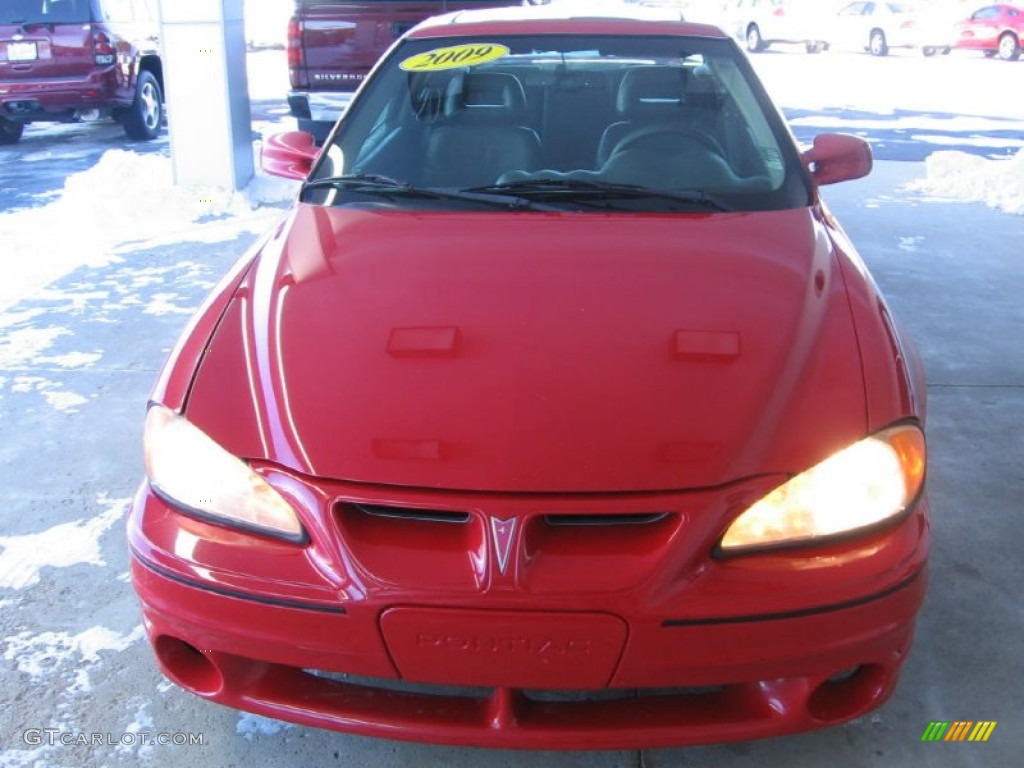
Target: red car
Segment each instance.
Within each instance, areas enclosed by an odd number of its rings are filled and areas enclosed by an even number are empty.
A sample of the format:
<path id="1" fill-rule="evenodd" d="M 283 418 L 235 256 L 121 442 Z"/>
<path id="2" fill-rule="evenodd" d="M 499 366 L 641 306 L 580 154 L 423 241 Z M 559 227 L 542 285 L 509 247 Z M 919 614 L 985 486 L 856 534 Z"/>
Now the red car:
<path id="1" fill-rule="evenodd" d="M 956 27 L 956 47 L 965 49 L 980 50 L 988 57 L 996 56 L 1007 61 L 1017 60 L 1021 52 L 1021 42 L 1024 38 L 1024 9 L 1008 5 L 999 4 L 984 7 L 976 11 L 967 19 L 958 23 Z"/>
<path id="2" fill-rule="evenodd" d="M 300 724 L 400 739 L 496 747 L 595 749 L 707 743 L 772 736 L 841 723 L 878 707 L 894 690 L 925 590 L 930 525 L 925 494 L 925 388 L 920 365 L 855 250 L 819 196 L 818 186 L 865 175 L 872 166 L 869 146 L 853 136 L 823 135 L 801 153 L 738 46 L 718 29 L 675 21 L 569 17 L 554 7 L 453 14 L 407 32 L 370 75 L 321 151 L 302 132 L 277 136 L 264 150 L 267 170 L 305 181 L 292 212 L 226 275 L 182 336 L 154 389 L 145 424 L 146 478 L 136 496 L 128 525 L 134 584 L 160 668 L 178 685 L 208 700 Z"/>

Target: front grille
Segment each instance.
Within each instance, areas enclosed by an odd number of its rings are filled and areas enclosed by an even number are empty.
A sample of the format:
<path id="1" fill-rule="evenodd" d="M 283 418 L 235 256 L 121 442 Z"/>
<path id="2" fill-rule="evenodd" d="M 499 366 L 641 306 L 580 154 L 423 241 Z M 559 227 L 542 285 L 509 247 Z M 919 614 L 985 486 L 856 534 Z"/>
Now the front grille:
<path id="1" fill-rule="evenodd" d="M 468 512 L 441 508 L 427 508 L 408 505 L 369 503 L 363 500 L 340 500 L 333 506 L 342 544 L 362 572 L 391 587 L 400 586 L 422 593 L 437 592 L 479 592 L 485 576 L 480 566 L 481 552 L 486 546 L 483 520 Z"/>
<path id="2" fill-rule="evenodd" d="M 611 499 L 599 506 L 589 499 L 517 498 L 513 504 L 503 498 L 432 494 L 430 500 L 396 498 L 338 498 L 332 506 L 341 544 L 362 573 L 391 588 L 401 586 L 422 593 L 479 593 L 487 589 L 494 574 L 512 577 L 519 588 L 534 594 L 589 594 L 630 589 L 649 577 L 685 520 L 683 514 L 648 501 L 654 509 Z M 503 529 L 511 534 L 509 541 L 497 541 L 495 524 L 516 520 Z M 503 542 L 507 547 L 504 566 L 499 560 L 499 547 Z M 581 568 L 582 557 L 594 565 Z"/>
<path id="3" fill-rule="evenodd" d="M 658 523 L 668 517 L 670 513 L 650 513 L 590 515 L 549 514 L 544 516 L 544 520 L 549 526 L 611 526 L 634 525 L 645 525 Z"/>
<path id="4" fill-rule="evenodd" d="M 428 509 L 422 509 L 358 503 L 351 503 L 347 505 L 369 516 L 397 519 L 418 522 L 430 522 L 464 524 L 470 522 L 470 514 L 463 512 L 459 512 Z"/>

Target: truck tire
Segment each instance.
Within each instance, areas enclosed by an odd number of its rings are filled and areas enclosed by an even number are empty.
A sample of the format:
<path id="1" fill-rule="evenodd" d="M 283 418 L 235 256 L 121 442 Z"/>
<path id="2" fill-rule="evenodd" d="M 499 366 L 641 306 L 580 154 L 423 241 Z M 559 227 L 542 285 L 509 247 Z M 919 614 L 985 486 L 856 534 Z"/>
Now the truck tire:
<path id="1" fill-rule="evenodd" d="M 162 92 L 156 78 L 149 72 L 144 70 L 139 73 L 137 80 L 135 97 L 132 105 L 123 113 L 122 122 L 125 132 L 130 138 L 138 140 L 151 140 L 157 137 L 161 131 L 164 111 Z"/>
<path id="2" fill-rule="evenodd" d="M 0 145 L 12 145 L 19 141 L 23 133 L 24 128 L 24 124 L 14 121 L 10 121 L 4 118 L 0 117 Z"/>

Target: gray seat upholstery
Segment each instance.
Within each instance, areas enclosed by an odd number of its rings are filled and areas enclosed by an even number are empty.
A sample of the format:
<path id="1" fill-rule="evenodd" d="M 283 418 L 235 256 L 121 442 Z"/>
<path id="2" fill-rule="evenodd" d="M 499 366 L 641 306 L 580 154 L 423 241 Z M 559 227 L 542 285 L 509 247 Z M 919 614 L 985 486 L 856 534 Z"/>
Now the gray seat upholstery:
<path id="1" fill-rule="evenodd" d="M 534 170 L 540 165 L 541 147 L 537 133 L 526 126 L 527 106 L 523 87 L 514 75 L 502 73 L 470 73 L 455 76 L 446 90 L 442 119 L 435 124 L 426 138 L 423 166 L 420 181 L 421 185 L 460 188 L 493 184 L 502 174 L 511 170 Z"/>
<path id="2" fill-rule="evenodd" d="M 602 166 L 609 158 L 620 141 L 634 130 L 654 124 L 681 124 L 693 118 L 686 106 L 685 89 L 685 72 L 679 67 L 641 66 L 628 70 L 623 77 L 618 90 L 616 101 L 616 112 L 622 119 L 606 127 L 598 147 L 597 166 Z"/>

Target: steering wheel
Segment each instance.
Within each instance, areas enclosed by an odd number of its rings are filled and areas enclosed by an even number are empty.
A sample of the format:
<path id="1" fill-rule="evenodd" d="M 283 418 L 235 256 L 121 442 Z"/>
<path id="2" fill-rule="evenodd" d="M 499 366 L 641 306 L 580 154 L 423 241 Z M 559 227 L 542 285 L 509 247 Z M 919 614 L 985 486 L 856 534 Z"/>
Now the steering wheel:
<path id="1" fill-rule="evenodd" d="M 673 140 L 697 143 L 726 162 L 724 152 L 716 140 L 708 134 L 696 129 L 680 126 L 660 126 L 656 125 L 637 129 L 620 140 L 609 156 L 609 161 L 615 156 L 627 151 L 639 149 L 645 145 L 650 145 L 660 141 L 669 143 Z"/>

